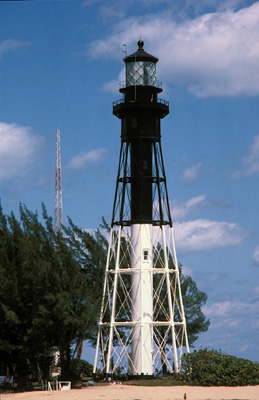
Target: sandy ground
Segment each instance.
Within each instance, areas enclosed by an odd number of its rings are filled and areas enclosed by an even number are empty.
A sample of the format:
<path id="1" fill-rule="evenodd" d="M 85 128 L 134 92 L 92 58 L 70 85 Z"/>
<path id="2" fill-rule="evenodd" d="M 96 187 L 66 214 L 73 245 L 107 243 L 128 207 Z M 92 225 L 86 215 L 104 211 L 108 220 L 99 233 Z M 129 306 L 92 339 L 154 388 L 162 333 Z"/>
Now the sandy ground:
<path id="1" fill-rule="evenodd" d="M 183 400 L 185 393 L 187 400 L 259 400 L 259 386 L 235 387 L 194 387 L 186 386 L 164 387 L 143 387 L 119 385 L 111 385 L 107 386 L 98 386 L 75 390 L 66 391 L 38 392 L 34 392 L 14 394 L 0 394 L 0 400 Z"/>

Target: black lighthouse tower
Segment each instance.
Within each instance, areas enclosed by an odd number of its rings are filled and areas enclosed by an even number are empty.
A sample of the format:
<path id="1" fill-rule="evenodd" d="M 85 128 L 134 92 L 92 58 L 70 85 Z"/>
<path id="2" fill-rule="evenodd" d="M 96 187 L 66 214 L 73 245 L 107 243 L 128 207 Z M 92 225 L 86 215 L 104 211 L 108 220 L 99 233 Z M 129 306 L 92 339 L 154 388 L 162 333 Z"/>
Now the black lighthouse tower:
<path id="1" fill-rule="evenodd" d="M 113 114 L 121 119 L 121 137 L 122 143 L 130 153 L 130 158 L 131 174 L 130 178 L 131 194 L 131 219 L 124 222 L 128 224 L 143 223 L 153 224 L 153 206 L 152 185 L 158 183 L 153 175 L 153 154 L 155 155 L 154 159 L 157 159 L 156 144 L 160 143 L 161 138 L 160 125 L 160 120 L 166 116 L 169 112 L 169 107 L 168 103 L 158 98 L 158 93 L 162 92 L 162 88 L 157 85 L 156 76 L 156 64 L 158 59 L 144 51 L 143 46 L 143 41 L 138 42 L 139 49 L 134 53 L 124 59 L 126 66 L 126 85 L 119 90 L 124 94 L 124 99 L 114 103 L 113 110 Z M 164 223 L 161 209 L 161 214 L 156 223 Z M 124 207 L 123 201 L 120 207 Z M 124 213 L 121 209 L 121 217 Z M 167 222 L 171 223 L 171 219 Z M 119 223 L 123 223 L 120 219 Z"/>
<path id="2" fill-rule="evenodd" d="M 153 375 L 156 369 L 178 371 L 180 357 L 184 348 L 189 351 L 186 325 L 179 278 L 179 272 L 174 244 L 173 231 L 161 145 L 161 121 L 169 112 L 169 103 L 157 97 L 162 91 L 162 84 L 156 80 L 156 66 L 158 59 L 144 50 L 144 42 L 140 40 L 138 44 L 138 50 L 124 59 L 126 67 L 126 82 L 119 85 L 123 98 L 113 103 L 113 114 L 121 120 L 121 147 L 112 218 L 108 253 L 94 369 L 95 374 L 98 368 L 110 375 L 122 370 L 130 375 Z"/>

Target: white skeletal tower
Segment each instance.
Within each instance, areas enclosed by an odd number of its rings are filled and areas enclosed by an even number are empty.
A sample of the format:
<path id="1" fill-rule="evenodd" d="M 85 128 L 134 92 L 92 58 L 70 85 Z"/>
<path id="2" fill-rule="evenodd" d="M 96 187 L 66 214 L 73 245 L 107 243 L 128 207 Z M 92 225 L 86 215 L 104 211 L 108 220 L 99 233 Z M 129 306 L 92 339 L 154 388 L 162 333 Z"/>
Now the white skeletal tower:
<path id="1" fill-rule="evenodd" d="M 113 114 L 121 120 L 121 147 L 107 259 L 105 278 L 94 367 L 94 374 L 103 371 L 110 375 L 120 372 L 135 376 L 152 376 L 157 371 L 179 372 L 180 360 L 183 350 L 189 351 L 185 316 L 182 298 L 179 272 L 174 242 L 173 231 L 161 145 L 160 120 L 169 113 L 169 103 L 158 98 L 158 93 L 162 92 L 161 84 L 156 79 L 156 68 L 157 58 L 145 52 L 143 48 L 144 43 L 140 39 L 138 51 L 124 59 L 126 66 L 126 82 L 119 88 L 124 97 L 113 104 Z"/>

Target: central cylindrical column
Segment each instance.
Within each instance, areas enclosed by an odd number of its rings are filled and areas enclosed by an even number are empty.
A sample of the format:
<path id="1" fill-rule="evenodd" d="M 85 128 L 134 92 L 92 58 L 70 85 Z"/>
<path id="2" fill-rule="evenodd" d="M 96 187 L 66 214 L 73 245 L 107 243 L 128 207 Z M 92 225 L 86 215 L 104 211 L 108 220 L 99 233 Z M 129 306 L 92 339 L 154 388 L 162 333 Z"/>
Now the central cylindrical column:
<path id="1" fill-rule="evenodd" d="M 132 141 L 131 146 L 131 215 L 132 223 L 152 223 L 152 218 L 153 203 L 152 200 L 152 141 L 144 138 L 136 139 Z"/>
<path id="2" fill-rule="evenodd" d="M 152 224 L 132 224 L 131 229 L 132 253 L 131 257 L 132 279 L 132 316 L 134 324 L 133 330 L 131 360 L 130 370 L 133 375 L 153 375 L 153 329 L 152 325 L 153 317 L 153 291 L 152 266 Z"/>

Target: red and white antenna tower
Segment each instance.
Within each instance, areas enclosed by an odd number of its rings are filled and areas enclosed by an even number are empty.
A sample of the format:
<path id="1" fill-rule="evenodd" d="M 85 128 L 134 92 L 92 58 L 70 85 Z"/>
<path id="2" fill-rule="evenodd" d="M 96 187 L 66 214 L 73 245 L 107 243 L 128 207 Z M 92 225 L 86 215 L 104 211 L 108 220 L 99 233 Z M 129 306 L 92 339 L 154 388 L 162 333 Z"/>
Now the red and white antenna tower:
<path id="1" fill-rule="evenodd" d="M 58 231 L 62 232 L 63 217 L 62 196 L 62 189 L 61 168 L 61 160 L 60 139 L 60 132 L 58 129 L 56 132 L 56 162 L 55 183 L 55 211 L 54 226 L 54 230 L 57 234 L 57 230 Z"/>

